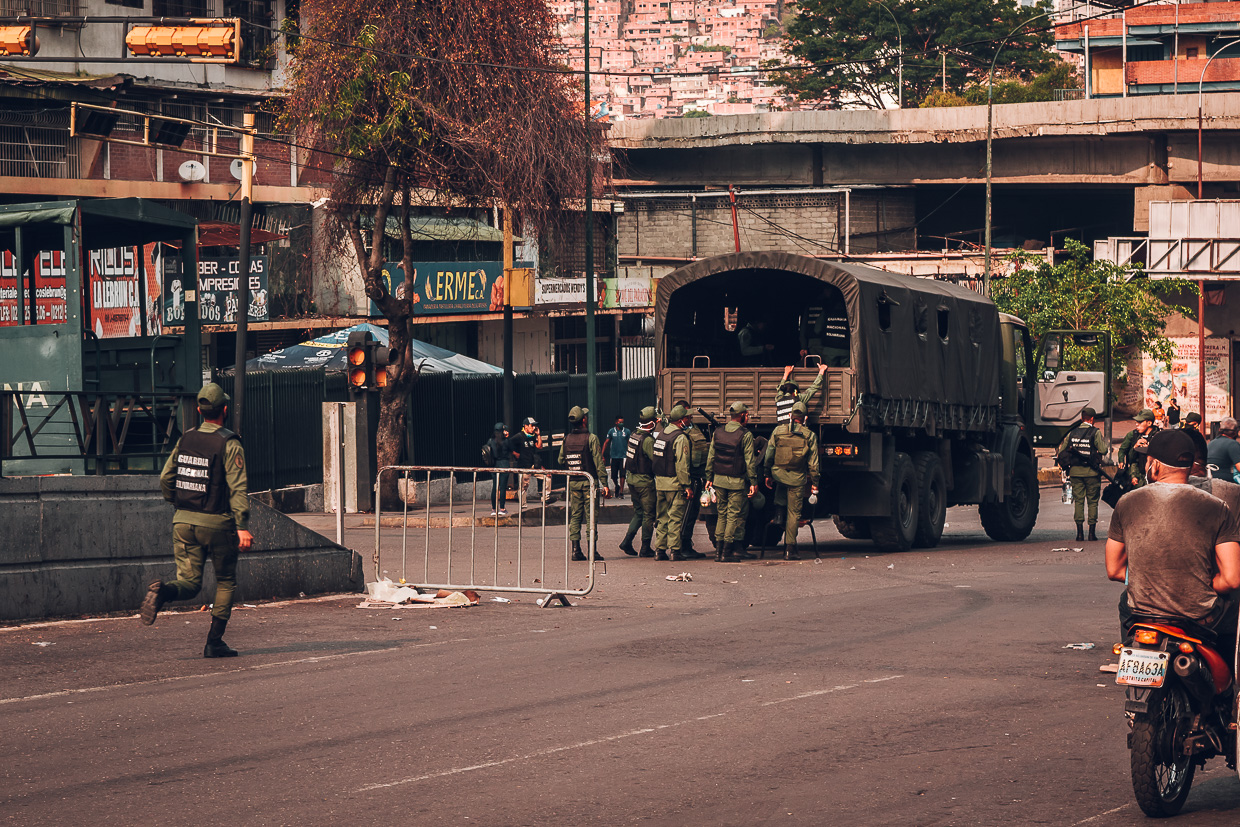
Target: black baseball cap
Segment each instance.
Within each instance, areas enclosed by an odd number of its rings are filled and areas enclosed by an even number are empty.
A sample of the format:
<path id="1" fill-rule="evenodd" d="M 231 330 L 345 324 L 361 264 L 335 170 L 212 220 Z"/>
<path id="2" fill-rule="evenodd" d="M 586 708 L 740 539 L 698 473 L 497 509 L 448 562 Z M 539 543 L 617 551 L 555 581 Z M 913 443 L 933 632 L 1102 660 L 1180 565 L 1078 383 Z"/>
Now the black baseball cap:
<path id="1" fill-rule="evenodd" d="M 1161 430 L 1149 437 L 1146 445 L 1137 445 L 1135 449 L 1138 453 L 1143 453 L 1170 467 L 1184 469 L 1191 468 L 1195 461 L 1196 447 L 1191 437 L 1182 430 Z"/>
<path id="2" fill-rule="evenodd" d="M 1208 446 L 1205 438 L 1199 430 L 1191 429 L 1182 429 L 1178 432 L 1188 435 L 1194 444 L 1195 452 L 1195 460 L 1203 465 L 1206 463 L 1208 454 Z"/>

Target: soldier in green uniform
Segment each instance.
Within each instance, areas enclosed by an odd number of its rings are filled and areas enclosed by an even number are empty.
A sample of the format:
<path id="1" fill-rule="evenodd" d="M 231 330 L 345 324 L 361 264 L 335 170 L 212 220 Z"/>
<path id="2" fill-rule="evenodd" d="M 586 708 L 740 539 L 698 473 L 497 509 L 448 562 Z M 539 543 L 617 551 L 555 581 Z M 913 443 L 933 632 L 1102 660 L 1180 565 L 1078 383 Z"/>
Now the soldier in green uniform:
<path id="1" fill-rule="evenodd" d="M 793 366 L 787 366 L 779 384 L 777 388 L 776 407 L 776 415 L 777 423 L 785 423 L 789 421 L 792 408 L 795 403 L 800 402 L 808 409 L 809 403 L 812 398 L 822 387 L 827 365 L 821 362 L 818 369 L 818 375 L 804 393 L 799 392 L 799 386 L 797 382 L 789 378 L 793 370 Z"/>
<path id="2" fill-rule="evenodd" d="M 604 497 L 609 496 L 599 438 L 588 429 L 588 408 L 573 406 L 568 415 L 570 431 L 563 441 L 558 458 L 561 467 L 576 471 L 584 471 L 592 475 L 598 483 Z M 567 506 L 569 514 L 568 522 L 569 538 L 572 543 L 572 561 L 583 561 L 588 559 L 582 550 L 580 541 L 582 524 L 587 518 L 587 506 L 591 483 L 580 477 L 570 476 L 566 485 L 568 496 Z M 599 560 L 605 559 L 597 551 L 597 519 L 591 543 L 595 558 Z"/>
<path id="3" fill-rule="evenodd" d="M 693 492 L 687 501 L 682 533 L 680 554 L 683 559 L 704 559 L 706 555 L 696 551 L 693 546 L 692 535 L 700 514 L 701 504 L 700 495 L 704 487 L 705 479 L 705 468 L 710 442 L 700 429 L 689 418 L 684 430 L 690 442 L 690 475 Z M 688 400 L 680 399 L 675 404 L 691 410 Z"/>
<path id="4" fill-rule="evenodd" d="M 680 560 L 681 539 L 688 501 L 693 495 L 691 475 L 691 443 L 684 430 L 690 418 L 685 406 L 677 405 L 668 414 L 668 424 L 655 435 L 653 454 L 658 521 L 657 525 L 656 560 Z"/>
<path id="5" fill-rule="evenodd" d="M 201 590 L 205 561 L 210 555 L 217 582 L 211 613 L 211 624 L 204 650 L 204 658 L 231 657 L 239 654 L 222 640 L 230 617 L 236 583 L 236 564 L 239 551 L 250 550 L 253 539 L 248 529 L 248 483 L 244 452 L 239 436 L 223 427 L 231 398 L 215 383 L 206 383 L 198 393 L 197 404 L 204 423 L 185 432 L 173 449 L 159 478 L 164 499 L 176 506 L 173 521 L 174 557 L 178 579 L 167 583 L 157 580 L 150 584 L 139 613 L 143 624 L 152 625 L 165 602 L 193 599 Z"/>
<path id="6" fill-rule="evenodd" d="M 741 559 L 736 552 L 735 546 L 742 538 L 745 526 L 741 520 L 744 503 L 757 491 L 758 462 L 752 433 L 745 427 L 748 420 L 748 408 L 743 402 L 734 402 L 729 409 L 731 421 L 715 431 L 706 463 L 706 486 L 715 490 L 718 500 L 719 519 L 716 528 L 716 562 L 736 562 Z"/>
<path id="7" fill-rule="evenodd" d="M 1138 487 L 1145 484 L 1145 454 L 1135 451 L 1137 444 L 1146 445 L 1149 438 L 1157 429 L 1154 424 L 1154 413 L 1149 409 L 1143 409 L 1134 416 L 1136 427 L 1125 436 L 1118 451 L 1118 460 L 1121 472 L 1129 476 L 1134 486 Z"/>
<path id="8" fill-rule="evenodd" d="M 1065 436 L 1058 449 L 1070 481 L 1074 504 L 1074 516 L 1076 524 L 1076 541 L 1084 541 L 1083 527 L 1086 502 L 1088 506 L 1089 541 L 1097 541 L 1096 528 L 1101 487 L 1101 462 L 1109 447 L 1102 431 L 1095 426 L 1096 411 L 1089 406 L 1082 410 L 1082 423 Z"/>
<path id="9" fill-rule="evenodd" d="M 657 422 L 655 407 L 649 406 L 642 409 L 639 416 L 639 425 L 630 436 L 626 444 L 625 468 L 634 514 L 620 548 L 627 554 L 643 557 L 655 557 L 651 542 L 653 537 L 656 514 L 656 494 L 653 475 L 653 458 L 654 432 Z M 634 550 L 632 542 L 640 528 L 642 535 L 641 551 Z"/>
<path id="10" fill-rule="evenodd" d="M 764 463 L 767 485 L 775 490 L 775 505 L 784 512 L 785 530 L 785 560 L 799 560 L 796 543 L 806 484 L 810 485 L 812 491 L 816 494 L 819 477 L 819 456 L 816 436 L 803 424 L 807 413 L 805 403 L 798 401 L 792 407 L 789 422 L 777 425 L 772 433 L 766 452 Z"/>

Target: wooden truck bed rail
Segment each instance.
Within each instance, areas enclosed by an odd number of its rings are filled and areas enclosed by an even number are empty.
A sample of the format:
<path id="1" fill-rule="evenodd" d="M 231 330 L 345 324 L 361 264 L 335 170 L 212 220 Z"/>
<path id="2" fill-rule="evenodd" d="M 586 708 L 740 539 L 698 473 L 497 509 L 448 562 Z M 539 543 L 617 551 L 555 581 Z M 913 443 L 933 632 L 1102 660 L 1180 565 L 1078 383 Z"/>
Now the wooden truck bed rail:
<path id="1" fill-rule="evenodd" d="M 739 400 L 749 406 L 751 424 L 775 424 L 777 388 L 784 370 L 775 368 L 673 368 L 662 370 L 659 375 L 659 398 L 666 412 L 675 400 L 683 398 L 690 400 L 694 408 L 700 407 L 721 421 L 726 421 L 728 407 Z M 849 368 L 828 368 L 822 388 L 809 402 L 809 422 L 841 425 L 853 418 L 856 401 L 855 371 Z M 799 369 L 794 371 L 792 376 L 804 393 L 817 376 L 817 369 Z"/>

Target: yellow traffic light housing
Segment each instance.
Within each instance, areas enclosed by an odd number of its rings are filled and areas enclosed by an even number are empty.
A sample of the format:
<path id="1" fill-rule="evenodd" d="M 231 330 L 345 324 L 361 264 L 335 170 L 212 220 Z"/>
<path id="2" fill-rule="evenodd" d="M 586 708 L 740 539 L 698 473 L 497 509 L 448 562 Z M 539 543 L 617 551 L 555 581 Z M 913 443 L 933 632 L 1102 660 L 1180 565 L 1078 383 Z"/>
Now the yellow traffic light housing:
<path id="1" fill-rule="evenodd" d="M 40 43 L 31 26 L 27 25 L 0 26 L 0 57 L 29 57 L 34 55 L 38 52 Z"/>
<path id="2" fill-rule="evenodd" d="M 194 20 L 192 25 L 134 25 L 125 36 L 126 46 L 133 55 L 141 57 L 172 57 L 187 58 L 196 62 L 235 63 L 241 46 L 240 19 L 224 20 Z"/>

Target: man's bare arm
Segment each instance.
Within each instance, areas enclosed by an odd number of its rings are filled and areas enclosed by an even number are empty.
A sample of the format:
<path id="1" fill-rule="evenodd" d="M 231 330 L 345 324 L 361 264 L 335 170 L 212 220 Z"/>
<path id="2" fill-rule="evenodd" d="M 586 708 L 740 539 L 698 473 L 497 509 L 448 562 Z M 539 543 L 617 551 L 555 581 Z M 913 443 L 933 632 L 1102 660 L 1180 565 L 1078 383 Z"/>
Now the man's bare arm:
<path id="1" fill-rule="evenodd" d="M 1105 553 L 1105 560 L 1107 572 L 1109 579 L 1117 581 L 1125 581 L 1127 576 L 1127 556 L 1125 544 L 1119 540 L 1107 539 Z"/>
<path id="2" fill-rule="evenodd" d="M 1216 564 L 1218 571 L 1214 577 L 1212 585 L 1216 592 L 1224 594 L 1240 588 L 1240 543 L 1232 541 L 1215 545 Z"/>

